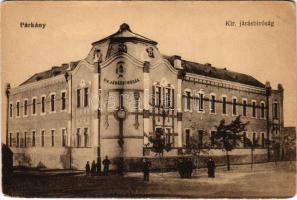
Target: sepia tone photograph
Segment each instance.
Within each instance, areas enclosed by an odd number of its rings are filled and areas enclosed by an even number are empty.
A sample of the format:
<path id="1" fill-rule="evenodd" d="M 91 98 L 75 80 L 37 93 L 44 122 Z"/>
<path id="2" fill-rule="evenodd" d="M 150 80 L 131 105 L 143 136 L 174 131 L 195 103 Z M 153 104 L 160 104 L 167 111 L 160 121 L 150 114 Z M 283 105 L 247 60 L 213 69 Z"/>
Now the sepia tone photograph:
<path id="1" fill-rule="evenodd" d="M 295 3 L 287 1 L 89 1 L 9 1 L 1 3 L 1 117 L 2 163 L 1 167 L 2 193 L 3 197 L 48 198 L 259 198 L 293 198 L 296 194 L 296 60 Z"/>

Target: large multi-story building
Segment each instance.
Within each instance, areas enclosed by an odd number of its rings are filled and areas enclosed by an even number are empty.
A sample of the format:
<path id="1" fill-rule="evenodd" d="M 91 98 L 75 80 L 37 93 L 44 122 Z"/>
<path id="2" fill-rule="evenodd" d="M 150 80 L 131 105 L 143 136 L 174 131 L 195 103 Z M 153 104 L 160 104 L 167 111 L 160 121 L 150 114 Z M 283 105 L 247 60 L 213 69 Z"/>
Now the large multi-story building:
<path id="1" fill-rule="evenodd" d="M 127 24 L 122 24 L 117 32 L 92 44 L 92 48 L 85 59 L 52 67 L 50 70 L 35 74 L 19 86 L 7 89 L 8 101 L 7 143 L 11 148 L 14 154 L 14 165 L 25 165 L 33 167 L 62 168 L 70 168 L 83 169 L 86 161 L 99 160 L 107 154 L 114 164 L 118 158 L 124 158 L 128 171 L 143 155 L 154 156 L 149 151 L 149 143 L 148 136 L 154 134 L 159 128 L 166 132 L 166 142 L 172 144 L 173 150 L 166 156 L 175 156 L 187 147 L 192 134 L 197 133 L 200 141 L 208 140 L 220 121 L 224 119 L 229 122 L 240 114 L 243 121 L 249 121 L 245 137 L 251 138 L 259 144 L 258 154 L 267 157 L 269 141 L 277 139 L 282 131 L 283 123 L 283 87 L 279 84 L 276 90 L 271 89 L 269 83 L 263 84 L 251 76 L 240 73 L 214 67 L 210 64 L 201 64 L 184 60 L 179 56 L 166 56 L 161 54 L 157 47 L 157 42 L 132 32 Z M 244 144 L 234 150 L 234 154 L 240 155 L 246 153 Z M 220 150 L 213 149 L 212 154 L 217 155 L 222 154 Z M 203 133 L 209 133 L 207 137 Z"/>

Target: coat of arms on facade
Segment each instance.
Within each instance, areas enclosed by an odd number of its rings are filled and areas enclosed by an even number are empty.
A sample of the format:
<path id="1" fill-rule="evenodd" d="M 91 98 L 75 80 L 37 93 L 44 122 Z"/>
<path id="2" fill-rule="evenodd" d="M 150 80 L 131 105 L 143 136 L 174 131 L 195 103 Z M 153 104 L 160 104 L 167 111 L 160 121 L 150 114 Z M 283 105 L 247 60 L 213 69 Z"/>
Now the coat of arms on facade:
<path id="1" fill-rule="evenodd" d="M 118 74 L 118 78 L 119 78 L 123 77 L 124 73 L 125 75 L 126 69 L 124 66 L 124 62 L 122 61 L 121 61 L 117 63 L 116 72 L 117 76 Z"/>

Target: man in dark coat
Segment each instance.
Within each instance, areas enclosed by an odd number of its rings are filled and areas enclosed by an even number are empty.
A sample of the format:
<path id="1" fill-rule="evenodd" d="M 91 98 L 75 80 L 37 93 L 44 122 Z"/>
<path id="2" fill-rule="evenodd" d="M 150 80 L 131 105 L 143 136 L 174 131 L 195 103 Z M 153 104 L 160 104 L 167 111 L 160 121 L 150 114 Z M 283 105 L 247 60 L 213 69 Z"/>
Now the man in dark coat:
<path id="1" fill-rule="evenodd" d="M 144 158 L 143 161 L 143 167 L 144 181 L 149 181 L 149 176 L 151 164 L 151 160 L 150 162 L 148 158 Z"/>
<path id="2" fill-rule="evenodd" d="M 208 177 L 214 178 L 215 176 L 215 166 L 216 168 L 214 160 L 210 157 L 207 163 L 208 173 Z"/>
<path id="3" fill-rule="evenodd" d="M 93 177 L 96 173 L 96 164 L 94 160 L 93 161 L 91 167 L 91 174 Z"/>
<path id="4" fill-rule="evenodd" d="M 108 156 L 105 156 L 105 158 L 102 163 L 104 165 L 103 172 L 104 176 L 108 176 L 109 171 L 110 159 L 109 161 Z"/>
<path id="5" fill-rule="evenodd" d="M 89 176 L 90 174 L 90 165 L 88 160 L 87 163 L 85 167 L 86 172 L 86 176 Z"/>

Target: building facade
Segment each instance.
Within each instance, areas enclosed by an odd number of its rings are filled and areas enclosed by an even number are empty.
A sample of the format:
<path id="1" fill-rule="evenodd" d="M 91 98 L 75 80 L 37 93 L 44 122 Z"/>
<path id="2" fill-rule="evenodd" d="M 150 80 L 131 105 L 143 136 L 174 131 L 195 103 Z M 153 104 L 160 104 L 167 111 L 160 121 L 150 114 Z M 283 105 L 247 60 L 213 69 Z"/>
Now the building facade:
<path id="1" fill-rule="evenodd" d="M 150 145 L 148 137 L 160 129 L 166 133 L 166 142 L 171 144 L 174 149 L 165 155 L 173 157 L 181 153 L 187 146 L 192 135 L 197 133 L 200 141 L 207 142 L 215 130 L 215 126 L 223 119 L 229 122 L 240 114 L 243 121 L 249 122 L 245 136 L 250 138 L 259 144 L 257 152 L 267 157 L 269 151 L 270 141 L 278 139 L 282 131 L 283 123 L 283 87 L 279 84 L 276 90 L 271 89 L 269 82 L 263 84 L 251 76 L 214 67 L 210 64 L 201 64 L 184 60 L 179 56 L 166 56 L 161 54 L 157 47 L 157 42 L 132 32 L 127 24 L 122 24 L 117 32 L 101 40 L 94 42 L 90 51 L 85 59 L 53 67 L 47 71 L 35 74 L 19 86 L 14 88 L 8 88 L 7 93 L 8 100 L 7 143 L 14 153 L 14 165 L 25 165 L 31 167 L 66 168 L 83 169 L 87 161 L 100 161 L 107 154 L 112 160 L 112 168 L 116 167 L 117 160 L 123 158 L 126 162 L 128 171 L 143 156 L 154 156 L 149 149 Z M 242 154 L 248 152 L 243 142 L 233 153 Z M 221 150 L 213 148 L 212 155 L 220 154 Z"/>

